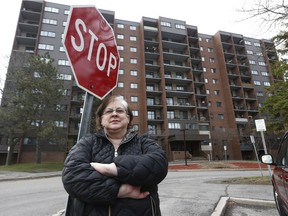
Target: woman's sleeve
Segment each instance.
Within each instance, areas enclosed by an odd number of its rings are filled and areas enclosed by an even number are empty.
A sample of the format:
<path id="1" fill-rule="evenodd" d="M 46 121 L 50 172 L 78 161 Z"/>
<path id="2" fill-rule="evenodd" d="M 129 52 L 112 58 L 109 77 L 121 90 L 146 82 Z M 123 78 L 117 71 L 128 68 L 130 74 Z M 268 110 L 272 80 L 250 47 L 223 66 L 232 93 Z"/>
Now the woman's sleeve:
<path id="1" fill-rule="evenodd" d="M 154 185 L 159 183 L 166 177 L 168 170 L 168 163 L 167 158 L 165 153 L 162 149 L 160 145 L 159 145 L 153 140 L 146 137 L 142 137 L 140 138 L 142 149 L 143 154 L 139 155 L 120 155 L 114 159 L 114 163 L 115 163 L 117 167 L 118 173 L 117 179 L 118 179 L 122 182 L 134 185 L 149 186 Z"/>
<path id="2" fill-rule="evenodd" d="M 64 168 L 62 174 L 62 179 L 63 185 L 68 194 L 86 202 L 108 203 L 113 202 L 116 200 L 120 185 L 118 181 L 114 178 L 104 176 L 91 167 L 90 163 L 92 160 L 92 148 L 95 141 L 95 136 L 90 135 L 81 139 L 76 145 L 72 147 L 64 163 Z"/>

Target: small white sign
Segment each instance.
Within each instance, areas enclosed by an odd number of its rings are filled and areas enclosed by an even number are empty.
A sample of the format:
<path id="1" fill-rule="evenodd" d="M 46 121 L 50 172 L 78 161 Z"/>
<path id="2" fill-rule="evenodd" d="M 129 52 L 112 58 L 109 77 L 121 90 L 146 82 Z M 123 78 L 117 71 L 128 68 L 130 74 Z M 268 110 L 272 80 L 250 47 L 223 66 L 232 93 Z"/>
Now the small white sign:
<path id="1" fill-rule="evenodd" d="M 266 129 L 265 120 L 263 119 L 257 119 L 256 121 L 255 119 L 256 128 L 257 132 L 262 131 L 266 131 Z"/>

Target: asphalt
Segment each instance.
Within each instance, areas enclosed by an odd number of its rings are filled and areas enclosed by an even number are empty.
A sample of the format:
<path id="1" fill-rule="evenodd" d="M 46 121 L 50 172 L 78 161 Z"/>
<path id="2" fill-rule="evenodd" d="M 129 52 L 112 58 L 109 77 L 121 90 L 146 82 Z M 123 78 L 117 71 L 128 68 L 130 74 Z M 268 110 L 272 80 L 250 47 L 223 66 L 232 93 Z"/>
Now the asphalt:
<path id="1" fill-rule="evenodd" d="M 219 201 L 213 212 L 211 216 L 227 216 L 230 214 L 226 212 L 229 207 L 231 210 L 231 201 L 235 205 L 236 203 L 237 208 L 246 208 L 244 211 L 248 209 L 252 208 L 252 212 L 254 211 L 256 212 L 258 207 L 264 206 L 272 208 L 274 212 L 275 210 L 275 204 L 274 200 L 269 201 L 265 200 L 260 200 L 245 198 L 246 199 L 234 197 L 219 197 Z M 47 178 L 61 176 L 61 171 L 54 172 L 36 173 L 16 172 L 4 171 L 0 171 L 0 182 L 5 181 L 9 181 L 26 180 L 30 179 Z M 65 212 L 65 211 L 62 210 L 57 213 L 51 216 L 63 216 Z M 246 205 L 246 207 L 243 207 L 243 205 Z"/>

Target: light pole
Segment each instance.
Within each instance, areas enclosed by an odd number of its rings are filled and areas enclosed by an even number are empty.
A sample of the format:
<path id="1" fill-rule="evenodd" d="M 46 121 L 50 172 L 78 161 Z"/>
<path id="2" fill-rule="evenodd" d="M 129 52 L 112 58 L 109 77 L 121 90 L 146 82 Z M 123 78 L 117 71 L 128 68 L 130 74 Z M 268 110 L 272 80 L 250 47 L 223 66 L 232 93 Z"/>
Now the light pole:
<path id="1" fill-rule="evenodd" d="M 187 166 L 187 162 L 186 151 L 186 135 L 185 131 L 188 129 L 184 128 L 179 130 L 182 131 L 183 131 L 184 146 L 184 154 L 185 166 Z"/>

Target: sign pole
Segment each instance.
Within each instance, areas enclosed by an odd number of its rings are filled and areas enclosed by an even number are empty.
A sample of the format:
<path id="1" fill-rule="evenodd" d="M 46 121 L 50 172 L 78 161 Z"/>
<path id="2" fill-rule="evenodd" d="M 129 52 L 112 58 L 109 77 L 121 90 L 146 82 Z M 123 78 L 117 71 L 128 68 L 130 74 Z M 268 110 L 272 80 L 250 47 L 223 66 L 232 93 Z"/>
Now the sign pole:
<path id="1" fill-rule="evenodd" d="M 264 149 L 265 154 L 268 154 L 267 147 L 266 149 L 266 144 L 264 136 L 264 132 L 262 131 L 260 131 L 261 136 Z M 269 173 L 270 177 L 271 175 L 271 170 L 270 165 L 267 165 Z"/>
<path id="2" fill-rule="evenodd" d="M 259 169 L 261 173 L 262 178 L 263 176 L 262 170 L 260 162 L 257 152 L 257 150 L 255 144 L 255 140 L 254 136 L 250 135 L 250 139 L 252 144 L 254 148 L 255 153 L 259 168 Z"/>
<path id="3" fill-rule="evenodd" d="M 93 102 L 93 95 L 89 94 L 91 93 L 86 92 L 85 97 L 84 105 L 82 114 L 81 118 L 80 127 L 78 132 L 78 136 L 77 141 L 79 141 L 83 136 L 87 134 L 89 127 L 89 122 L 91 114 Z"/>
<path id="4" fill-rule="evenodd" d="M 267 147 L 266 149 L 266 144 L 264 136 L 264 131 L 266 131 L 266 129 L 265 120 L 263 119 L 257 119 L 259 120 L 255 120 L 256 128 L 257 132 L 260 132 L 262 140 L 264 150 L 265 154 L 268 154 Z M 271 175 L 271 170 L 270 165 L 267 165 L 269 173 L 270 177 Z"/>

